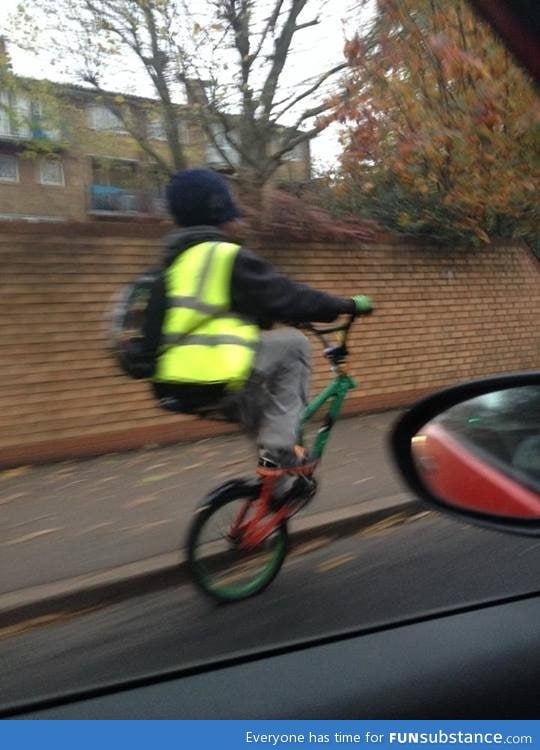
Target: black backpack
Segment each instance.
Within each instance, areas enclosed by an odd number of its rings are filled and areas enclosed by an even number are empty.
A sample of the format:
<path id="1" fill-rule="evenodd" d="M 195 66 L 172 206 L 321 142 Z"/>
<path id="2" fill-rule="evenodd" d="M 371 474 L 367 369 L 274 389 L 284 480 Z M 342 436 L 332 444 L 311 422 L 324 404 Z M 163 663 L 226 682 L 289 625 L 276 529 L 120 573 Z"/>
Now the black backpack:
<path id="1" fill-rule="evenodd" d="M 125 374 L 134 379 L 146 379 L 152 377 L 155 367 L 155 351 L 149 350 L 144 337 L 144 324 L 149 302 L 154 286 L 161 280 L 162 270 L 151 270 L 144 273 L 121 289 L 117 300 L 114 304 L 109 317 L 109 336 L 110 348 L 117 363 Z"/>

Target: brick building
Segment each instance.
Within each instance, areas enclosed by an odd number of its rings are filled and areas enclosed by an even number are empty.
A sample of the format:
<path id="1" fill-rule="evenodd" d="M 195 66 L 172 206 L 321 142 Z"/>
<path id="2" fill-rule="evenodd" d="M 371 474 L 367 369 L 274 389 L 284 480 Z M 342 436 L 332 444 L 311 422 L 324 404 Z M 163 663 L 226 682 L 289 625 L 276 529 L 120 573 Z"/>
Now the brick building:
<path id="1" fill-rule="evenodd" d="M 11 77 L 18 85 L 6 86 L 0 75 L 0 220 L 55 221 L 89 221 L 99 219 L 158 217 L 164 214 L 163 187 L 165 178 L 156 161 L 125 129 L 121 120 L 94 91 L 84 88 Z M 220 150 L 209 141 L 197 117 L 196 109 L 187 105 L 178 105 L 178 132 L 189 166 L 205 166 L 225 172 L 227 164 Z M 139 132 L 144 133 L 151 151 L 167 158 L 169 149 L 157 101 L 147 98 L 119 95 L 114 98 L 127 108 Z M 283 182 L 303 182 L 311 176 L 309 143 L 302 143 L 286 156 L 273 179 Z M 221 146 L 231 159 L 230 145 L 224 140 Z"/>

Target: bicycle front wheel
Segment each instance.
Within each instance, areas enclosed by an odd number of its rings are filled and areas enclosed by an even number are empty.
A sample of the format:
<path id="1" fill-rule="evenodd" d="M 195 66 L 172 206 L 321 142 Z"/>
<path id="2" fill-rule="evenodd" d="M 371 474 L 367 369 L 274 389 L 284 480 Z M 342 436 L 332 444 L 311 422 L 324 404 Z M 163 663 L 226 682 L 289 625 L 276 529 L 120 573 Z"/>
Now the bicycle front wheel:
<path id="1" fill-rule="evenodd" d="M 260 484 L 237 479 L 218 489 L 210 496 L 197 513 L 189 530 L 187 546 L 189 566 L 195 583 L 205 594 L 220 602 L 232 602 L 242 600 L 259 593 L 269 585 L 278 573 L 286 557 L 288 537 L 287 525 L 284 521 L 263 541 L 253 549 L 242 549 L 242 528 L 251 516 L 260 491 Z"/>

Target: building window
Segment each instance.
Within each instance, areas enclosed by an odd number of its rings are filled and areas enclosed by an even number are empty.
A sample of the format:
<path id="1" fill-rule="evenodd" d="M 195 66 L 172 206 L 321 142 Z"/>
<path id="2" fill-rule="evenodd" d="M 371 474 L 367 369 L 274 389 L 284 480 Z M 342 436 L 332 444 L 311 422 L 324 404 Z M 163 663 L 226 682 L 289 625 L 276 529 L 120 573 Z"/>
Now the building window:
<path id="1" fill-rule="evenodd" d="M 16 135 L 21 138 L 32 138 L 33 110 L 33 105 L 30 99 L 23 95 L 18 95 L 16 101 L 16 105 L 14 111 L 14 127 L 16 131 Z"/>
<path id="2" fill-rule="evenodd" d="M 127 132 L 121 120 L 117 115 L 104 105 L 98 105 L 94 104 L 89 107 L 88 112 L 88 123 L 90 128 L 97 130 L 108 131 L 113 131 L 121 133 Z"/>
<path id="3" fill-rule="evenodd" d="M 167 137 L 165 129 L 164 124 L 161 118 L 157 117 L 149 121 L 148 126 L 148 137 L 152 139 L 166 141 Z"/>
<path id="4" fill-rule="evenodd" d="M 58 111 L 44 113 L 41 102 L 37 99 L 32 99 L 25 95 L 14 92 L 0 91 L 0 136 L 15 139 L 48 139 L 59 140 L 60 134 L 57 126 L 59 118 Z"/>
<path id="5" fill-rule="evenodd" d="M 18 167 L 18 161 L 16 156 L 0 154 L 0 182 L 18 182 L 19 178 Z"/>
<path id="6" fill-rule="evenodd" d="M 11 136 L 11 132 L 10 101 L 8 93 L 4 91 L 0 91 L 0 135 L 5 136 Z"/>
<path id="7" fill-rule="evenodd" d="M 158 117 L 155 117 L 148 122 L 148 138 L 164 141 L 167 141 L 167 136 L 164 124 L 162 118 Z M 187 125 L 184 121 L 180 121 L 177 123 L 178 135 L 180 143 L 186 145 L 189 139 L 189 133 Z"/>
<path id="8" fill-rule="evenodd" d="M 213 142 L 209 142 L 206 150 L 206 154 L 208 165 L 216 167 L 223 166 L 230 164 L 236 166 L 240 163 L 240 155 L 221 127 L 212 125 L 211 127 L 213 138 Z M 231 131 L 230 136 L 233 141 L 238 134 Z"/>
<path id="9" fill-rule="evenodd" d="M 140 212 L 140 191 L 139 187 L 140 177 L 139 163 L 135 161 L 102 157 L 91 157 L 92 181 L 90 188 L 90 211 L 129 213 L 135 213 Z"/>
<path id="10" fill-rule="evenodd" d="M 40 182 L 44 185 L 61 186 L 65 185 L 63 166 L 62 162 L 58 159 L 50 158 L 43 158 L 40 163 Z"/>
<path id="11" fill-rule="evenodd" d="M 292 150 L 287 152 L 281 157 L 283 161 L 306 161 L 305 144 L 301 143 L 295 146 Z"/>
<path id="12" fill-rule="evenodd" d="M 32 127 L 32 137 L 37 140 L 46 140 L 59 141 L 61 138 L 60 125 L 60 113 L 57 105 L 53 103 L 49 103 L 45 112 L 42 104 L 38 99 L 32 102 L 32 117 L 31 121 Z"/>
<path id="13" fill-rule="evenodd" d="M 0 92 L 0 135 L 12 138 L 27 138 L 31 137 L 32 107 L 32 102 L 26 96 L 5 91 Z"/>

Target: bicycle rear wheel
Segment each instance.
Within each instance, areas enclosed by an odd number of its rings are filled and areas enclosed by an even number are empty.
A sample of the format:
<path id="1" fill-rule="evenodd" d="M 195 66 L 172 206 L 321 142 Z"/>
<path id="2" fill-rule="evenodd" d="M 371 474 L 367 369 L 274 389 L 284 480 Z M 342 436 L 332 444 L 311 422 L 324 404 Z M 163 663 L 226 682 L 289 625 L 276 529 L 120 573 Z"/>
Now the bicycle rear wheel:
<path id="1" fill-rule="evenodd" d="M 241 548 L 241 531 L 237 530 L 241 522 L 247 521 L 253 512 L 254 502 L 260 495 L 260 484 L 243 480 L 237 480 L 228 483 L 211 494 L 198 511 L 189 530 L 187 543 L 188 561 L 194 582 L 206 594 L 219 602 L 232 602 L 242 600 L 259 593 L 269 585 L 278 573 L 286 557 L 288 537 L 287 525 L 284 521 L 256 548 L 249 550 Z"/>

